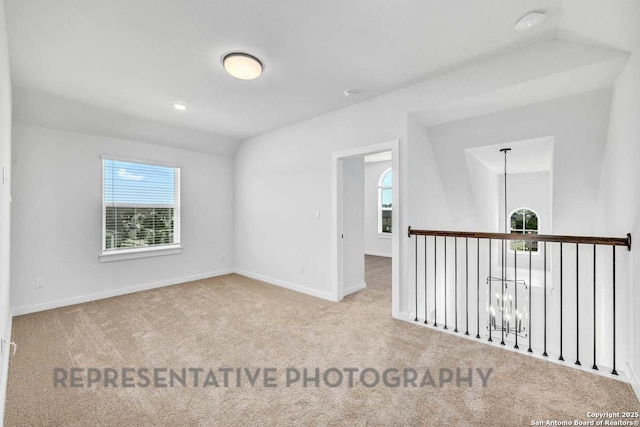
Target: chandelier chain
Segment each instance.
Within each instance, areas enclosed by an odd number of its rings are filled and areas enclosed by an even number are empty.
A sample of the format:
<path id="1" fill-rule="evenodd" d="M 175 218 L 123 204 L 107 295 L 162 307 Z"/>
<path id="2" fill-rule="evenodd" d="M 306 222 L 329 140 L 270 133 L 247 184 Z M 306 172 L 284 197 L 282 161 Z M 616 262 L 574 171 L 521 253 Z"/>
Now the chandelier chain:
<path id="1" fill-rule="evenodd" d="M 507 151 L 504 151 L 504 174 L 507 175 Z"/>

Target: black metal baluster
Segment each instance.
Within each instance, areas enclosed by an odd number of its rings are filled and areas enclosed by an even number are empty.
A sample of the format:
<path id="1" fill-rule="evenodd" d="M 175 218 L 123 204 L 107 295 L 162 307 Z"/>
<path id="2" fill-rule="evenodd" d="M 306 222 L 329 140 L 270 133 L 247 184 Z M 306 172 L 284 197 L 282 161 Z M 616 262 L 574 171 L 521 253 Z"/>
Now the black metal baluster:
<path id="1" fill-rule="evenodd" d="M 502 267 L 501 282 L 501 341 L 500 345 L 505 345 L 504 337 L 505 323 L 504 319 L 505 305 L 505 289 L 506 267 L 506 262 L 505 241 L 506 240 L 502 239 L 501 252 Z"/>
<path id="2" fill-rule="evenodd" d="M 564 362 L 563 353 L 563 244 L 564 243 L 560 242 L 560 353 L 559 360 Z"/>
<path id="3" fill-rule="evenodd" d="M 466 312 L 465 317 L 466 326 L 465 335 L 469 336 L 469 321 L 468 316 L 469 302 L 468 298 L 469 284 L 468 260 L 468 236 L 465 239 L 465 253 L 466 273 L 465 271 L 466 278 L 466 282 L 465 303 L 466 301 L 465 308 Z"/>
<path id="4" fill-rule="evenodd" d="M 428 324 L 427 317 L 427 266 L 428 262 L 427 253 L 427 237 L 425 234 L 424 239 L 424 251 L 425 261 L 424 266 L 425 264 L 424 277 L 424 310 L 425 314 L 424 321 L 425 324 Z"/>
<path id="5" fill-rule="evenodd" d="M 579 358 L 579 245 L 580 244 L 576 243 L 576 360 L 575 365 L 581 365 Z"/>
<path id="6" fill-rule="evenodd" d="M 434 323 L 433 327 L 437 327 L 437 236 L 434 236 Z"/>
<path id="7" fill-rule="evenodd" d="M 547 244 L 546 240 L 543 245 L 544 251 L 544 266 L 543 270 L 544 278 L 544 349 L 543 356 L 548 356 L 547 351 L 547 292 Z"/>
<path id="8" fill-rule="evenodd" d="M 614 244 L 613 249 L 613 265 L 612 263 L 613 268 L 612 272 L 613 272 L 613 329 L 613 368 L 610 374 L 617 375 L 616 367 L 616 311 L 615 307 L 616 299 L 616 292 L 615 288 L 616 280 L 616 273 L 615 269 L 616 265 L 616 248 Z"/>
<path id="9" fill-rule="evenodd" d="M 532 324 L 532 310 L 531 312 L 532 304 L 532 268 L 531 270 L 532 264 L 532 251 L 531 251 L 533 244 L 529 245 L 529 280 L 528 284 L 529 292 L 529 313 L 528 332 L 529 340 L 528 353 L 532 353 L 533 351 L 531 347 L 532 332 L 531 328 Z"/>
<path id="10" fill-rule="evenodd" d="M 492 270 L 492 260 L 491 262 L 492 254 L 492 239 L 489 239 L 489 292 L 488 296 L 489 310 L 489 337 L 488 341 L 492 343 L 492 328 L 494 320 L 492 310 L 491 311 L 492 305 L 491 303 L 492 299 L 492 276 L 491 278 Z"/>
<path id="11" fill-rule="evenodd" d="M 480 340 L 480 336 L 479 331 L 480 327 L 479 304 L 479 299 L 480 277 L 480 238 L 477 238 L 477 295 L 476 293 L 477 301 L 476 313 L 477 315 L 477 333 L 476 338 Z"/>
<path id="12" fill-rule="evenodd" d="M 520 319 L 518 317 L 518 293 L 517 270 L 517 255 L 518 247 L 517 240 L 514 247 L 514 282 L 515 304 L 514 318 L 515 328 L 515 343 L 514 348 L 519 350 L 518 341 L 518 335 L 521 329 L 518 327 Z"/>
<path id="13" fill-rule="evenodd" d="M 455 325 L 454 332 L 458 333 L 458 308 L 457 285 L 457 237 L 454 237 L 454 298 L 455 320 Z"/>
<path id="14" fill-rule="evenodd" d="M 444 330 L 448 329 L 447 324 L 447 268 L 447 238 L 445 235 L 444 240 L 444 313 L 445 317 L 444 322 Z"/>
<path id="15" fill-rule="evenodd" d="M 418 269 L 417 258 L 418 254 L 417 249 L 417 243 L 418 237 L 416 234 L 415 239 L 415 321 L 418 321 L 418 315 L 417 311 L 418 305 L 418 273 L 417 275 Z"/>
<path id="16" fill-rule="evenodd" d="M 596 362 L 596 307 L 597 303 L 596 296 L 596 250 L 597 248 L 595 243 L 593 246 L 593 365 L 591 369 L 598 370 Z"/>
<path id="17" fill-rule="evenodd" d="M 497 317 L 495 311 L 497 306 L 501 311 L 501 345 L 505 345 L 506 338 L 510 339 L 510 333 L 515 333 L 514 349 L 519 349 L 520 339 L 518 335 L 528 333 L 528 352 L 532 353 L 532 300 L 532 247 L 529 248 L 529 267 L 528 284 L 523 279 L 523 292 L 529 291 L 528 313 L 526 303 L 520 307 L 519 284 L 518 261 L 519 248 L 517 239 L 513 248 L 514 258 L 514 278 L 511 282 L 508 277 L 508 249 L 511 242 L 506 234 L 490 233 L 434 232 L 424 230 L 412 231 L 409 226 L 409 239 L 413 233 L 416 237 L 414 249 L 415 273 L 415 321 L 419 321 L 418 257 L 418 235 L 424 235 L 424 323 L 428 325 L 428 274 L 428 236 L 434 236 L 434 288 L 433 292 L 434 306 L 433 326 L 437 327 L 437 237 L 443 237 L 444 261 L 443 281 L 444 291 L 444 314 L 443 329 L 448 329 L 448 251 L 448 237 L 454 237 L 454 332 L 459 333 L 458 250 L 458 237 L 465 237 L 465 335 L 469 335 L 469 236 L 476 238 L 477 246 L 476 338 L 480 339 L 480 316 L 479 312 L 480 294 L 480 239 L 487 239 L 489 243 L 488 297 L 486 302 L 489 309 L 487 323 L 489 331 L 488 341 L 493 343 L 493 331 L 497 331 Z M 543 356 L 548 357 L 548 305 L 549 255 L 547 242 L 560 242 L 559 353 L 559 361 L 565 361 L 564 354 L 564 243 L 576 243 L 576 365 L 581 365 L 579 348 L 580 340 L 580 305 L 579 301 L 580 281 L 579 254 L 580 244 L 593 243 L 593 361 L 592 370 L 600 370 L 597 363 L 598 341 L 598 329 L 597 316 L 598 310 L 597 257 L 598 245 L 612 245 L 612 305 L 613 309 L 612 362 L 611 375 L 618 375 L 616 368 L 617 338 L 616 297 L 616 245 L 626 245 L 630 248 L 630 238 L 624 239 L 609 237 L 587 237 L 583 239 L 577 236 L 543 236 L 543 293 Z M 496 303 L 493 307 L 493 240 L 501 240 L 502 271 L 501 276 L 501 293 L 496 293 Z M 528 314 L 528 330 L 522 327 L 521 321 L 524 314 Z M 514 295 L 509 292 L 509 283 L 513 283 Z"/>

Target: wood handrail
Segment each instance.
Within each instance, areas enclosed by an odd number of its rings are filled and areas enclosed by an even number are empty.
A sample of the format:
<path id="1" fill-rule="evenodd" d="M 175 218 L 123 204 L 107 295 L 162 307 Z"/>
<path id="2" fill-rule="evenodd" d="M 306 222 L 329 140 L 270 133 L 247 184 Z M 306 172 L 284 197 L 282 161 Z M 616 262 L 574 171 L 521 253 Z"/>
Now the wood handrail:
<path id="1" fill-rule="evenodd" d="M 408 238 L 414 235 L 446 237 L 477 238 L 501 240 L 530 241 L 540 241 L 570 243 L 603 245 L 614 246 L 625 246 L 630 252 L 631 248 L 631 235 L 629 232 L 626 238 L 582 236 L 547 235 L 535 234 L 521 234 L 482 232 L 449 231 L 435 230 L 427 230 L 413 229 L 410 225 L 408 228 Z"/>

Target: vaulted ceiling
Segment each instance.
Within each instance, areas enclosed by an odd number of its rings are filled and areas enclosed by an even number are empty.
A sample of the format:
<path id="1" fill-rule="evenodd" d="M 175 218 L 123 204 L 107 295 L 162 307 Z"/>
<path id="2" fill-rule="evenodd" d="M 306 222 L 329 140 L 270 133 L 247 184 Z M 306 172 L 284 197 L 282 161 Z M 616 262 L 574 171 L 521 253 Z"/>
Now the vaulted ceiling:
<path id="1" fill-rule="evenodd" d="M 246 138 L 359 102 L 495 54 L 556 37 L 560 13 L 559 0 L 428 0 L 354 0 L 301 1 L 297 0 L 135 0 L 84 1 L 74 0 L 5 0 L 13 84 L 18 87 L 41 92 L 143 118 L 236 138 Z M 265 65 L 263 76 L 253 81 L 237 80 L 226 74 L 221 65 L 222 55 L 237 50 L 246 51 L 261 58 Z M 529 10 L 548 10 L 549 19 L 540 27 L 524 32 L 514 31 L 514 22 Z M 343 96 L 344 89 L 355 89 L 359 92 L 349 99 Z M 172 106 L 176 102 L 186 104 L 187 111 L 175 111 Z"/>

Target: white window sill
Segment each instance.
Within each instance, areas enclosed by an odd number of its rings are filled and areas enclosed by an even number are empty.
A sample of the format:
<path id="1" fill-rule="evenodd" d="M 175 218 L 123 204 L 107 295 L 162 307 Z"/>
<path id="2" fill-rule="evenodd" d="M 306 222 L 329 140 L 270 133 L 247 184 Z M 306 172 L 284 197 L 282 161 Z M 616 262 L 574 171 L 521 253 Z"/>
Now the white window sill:
<path id="1" fill-rule="evenodd" d="M 391 239 L 392 237 L 392 233 L 378 233 L 377 236 L 379 238 L 387 239 Z"/>
<path id="2" fill-rule="evenodd" d="M 99 257 L 100 262 L 108 262 L 132 259 L 152 257 L 170 255 L 178 254 L 182 253 L 182 245 L 167 245 L 167 246 L 144 248 L 131 249 L 123 250 L 102 252 Z"/>

